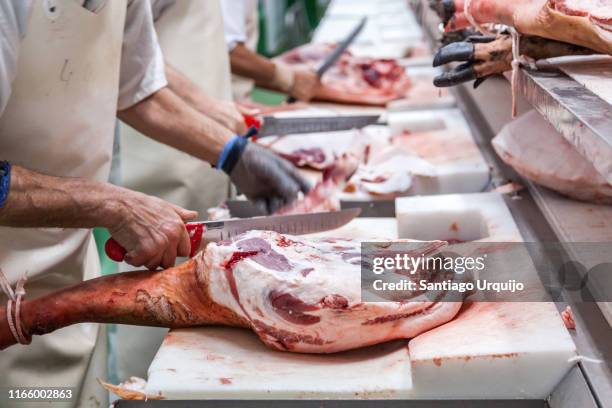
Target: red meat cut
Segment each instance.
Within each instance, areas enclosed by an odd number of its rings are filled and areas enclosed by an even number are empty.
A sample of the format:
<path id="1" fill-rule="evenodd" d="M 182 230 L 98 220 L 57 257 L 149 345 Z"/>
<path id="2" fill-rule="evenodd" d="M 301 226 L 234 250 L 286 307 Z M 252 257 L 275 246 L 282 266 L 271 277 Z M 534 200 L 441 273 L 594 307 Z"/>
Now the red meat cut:
<path id="1" fill-rule="evenodd" d="M 354 56 L 346 50 L 336 64 L 326 72 L 322 79 L 323 86 L 319 90 L 315 96 L 315 100 L 368 105 L 385 105 L 389 102 L 398 99 L 403 98 L 411 87 L 411 82 L 402 66 L 392 59 L 378 59 Z M 288 52 L 279 57 L 284 63 L 303 66 L 315 69 L 319 66 L 326 56 L 333 52 L 336 44 L 322 44 L 318 43 L 304 45 Z"/>

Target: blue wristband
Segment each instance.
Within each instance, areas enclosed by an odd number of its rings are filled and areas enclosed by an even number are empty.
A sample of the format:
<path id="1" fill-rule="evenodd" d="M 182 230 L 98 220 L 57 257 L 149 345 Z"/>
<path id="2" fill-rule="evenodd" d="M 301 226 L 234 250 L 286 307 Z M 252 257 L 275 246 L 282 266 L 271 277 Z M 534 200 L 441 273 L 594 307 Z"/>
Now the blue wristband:
<path id="1" fill-rule="evenodd" d="M 0 161 L 0 208 L 2 208 L 6 202 L 9 194 L 11 177 L 11 164 L 6 161 Z"/>
<path id="2" fill-rule="evenodd" d="M 215 167 L 220 170 L 224 171 L 226 174 L 230 174 L 232 170 L 238 161 L 244 149 L 248 143 L 247 139 L 241 136 L 236 135 L 229 141 L 225 145 L 220 155 Z"/>
<path id="3" fill-rule="evenodd" d="M 215 167 L 220 170 L 223 166 L 224 162 L 226 161 L 230 151 L 237 142 L 240 137 L 240 136 L 236 135 L 225 144 Z"/>

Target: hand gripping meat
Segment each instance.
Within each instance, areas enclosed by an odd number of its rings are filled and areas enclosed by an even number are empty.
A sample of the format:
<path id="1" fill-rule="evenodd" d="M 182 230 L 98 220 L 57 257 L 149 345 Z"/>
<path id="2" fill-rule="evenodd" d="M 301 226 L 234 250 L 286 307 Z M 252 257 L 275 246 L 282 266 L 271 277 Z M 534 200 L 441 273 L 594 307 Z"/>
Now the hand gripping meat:
<path id="1" fill-rule="evenodd" d="M 499 0 L 432 0 L 432 6 L 443 18 L 447 30 L 452 31 L 464 28 L 471 25 L 470 20 L 477 24 L 498 23 L 513 27 L 521 34 L 538 36 L 549 39 L 582 46 L 593 50 L 599 53 L 612 54 L 612 8 L 607 0 L 515 0 L 511 1 Z"/>
<path id="2" fill-rule="evenodd" d="M 474 88 L 478 87 L 489 76 L 502 73 L 511 70 L 513 57 L 511 36 L 507 34 L 500 34 L 496 36 L 470 35 L 464 41 L 454 42 L 446 45 L 439 49 L 434 58 L 433 63 L 435 67 L 454 62 L 463 62 L 459 66 L 443 73 L 434 78 L 434 85 L 438 87 L 447 87 L 474 80 Z M 519 41 L 519 54 L 527 57 L 533 60 L 537 60 L 568 55 L 587 55 L 596 53 L 588 48 L 543 38 L 535 36 L 520 36 Z"/>
<path id="3" fill-rule="evenodd" d="M 359 241 L 329 239 L 317 241 L 263 231 L 252 231 L 228 241 L 211 244 L 202 252 L 183 264 L 165 271 L 121 273 L 90 280 L 34 300 L 25 300 L 21 303 L 20 324 L 26 336 L 42 335 L 66 326 L 83 322 L 113 323 L 178 328 L 206 325 L 222 325 L 250 328 L 270 347 L 281 350 L 309 353 L 331 353 L 400 338 L 409 338 L 451 320 L 460 309 L 461 301 L 442 301 L 438 298 L 420 301 L 365 303 L 361 301 Z M 10 346 L 16 342 L 6 319 L 6 308 L 0 308 L 0 350 Z M 419 255 L 433 253 L 445 243 L 424 241 L 415 247 Z"/>

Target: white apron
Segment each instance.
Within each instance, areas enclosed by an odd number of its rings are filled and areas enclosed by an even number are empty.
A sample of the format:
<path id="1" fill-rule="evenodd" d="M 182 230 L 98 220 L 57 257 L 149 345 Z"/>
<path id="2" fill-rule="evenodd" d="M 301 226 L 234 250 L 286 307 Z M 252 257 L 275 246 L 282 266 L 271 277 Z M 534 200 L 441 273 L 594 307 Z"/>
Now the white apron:
<path id="1" fill-rule="evenodd" d="M 33 2 L 27 33 L 20 47 L 17 73 L 9 102 L 0 120 L 0 150 L 2 158 L 29 169 L 56 176 L 73 176 L 105 181 L 108 177 L 118 96 L 119 69 L 126 8 L 126 1 L 109 1 L 96 13 L 87 10 L 74 0 L 38 0 Z M 107 398 L 105 392 L 95 384 L 95 376 L 105 377 L 105 344 L 103 330 L 96 324 L 83 324 L 66 328 L 42 337 L 35 336 L 30 346 L 14 346 L 0 353 L 0 387 L 33 386 L 74 387 L 77 395 L 74 406 L 105 406 Z M 0 228 L 0 264 L 12 284 L 27 271 L 26 300 L 100 274 L 99 258 L 89 230 L 65 229 L 26 229 Z"/>
<path id="2" fill-rule="evenodd" d="M 245 24 L 245 31 L 247 39 L 245 45 L 249 49 L 253 51 L 257 51 L 257 46 L 259 39 L 259 17 L 256 0 L 246 0 L 247 8 L 247 14 Z M 232 93 L 235 101 L 250 100 L 252 92 L 255 86 L 255 82 L 251 79 L 241 76 L 232 74 L 231 80 L 232 84 Z"/>
<path id="3" fill-rule="evenodd" d="M 221 172 L 210 167 L 207 163 L 172 148 L 156 142 L 143 136 L 122 122 L 120 131 L 121 137 L 121 149 L 122 183 L 125 187 L 159 197 L 188 209 L 199 211 L 201 217 L 206 217 L 206 209 L 216 206 L 227 199 L 230 189 L 229 179 Z M 227 101 L 231 101 L 231 87 L 228 55 L 225 46 L 220 5 L 218 0 L 179 0 L 166 8 L 155 24 L 158 37 L 166 61 L 197 84 L 211 97 Z"/>
<path id="4" fill-rule="evenodd" d="M 122 184 L 126 187 L 160 197 L 183 207 L 199 211 L 202 218 L 206 218 L 206 209 L 227 200 L 230 184 L 227 177 L 200 160 L 145 137 L 121 122 L 121 148 Z M 229 61 L 224 35 L 220 4 L 219 0 L 178 0 L 166 9 L 154 24 L 165 59 L 199 86 L 210 96 L 225 101 L 231 101 L 231 86 Z M 146 378 L 148 367 L 159 347 L 167 330 L 163 329 L 119 325 L 113 340 L 118 380 L 124 380 L 133 375 Z"/>

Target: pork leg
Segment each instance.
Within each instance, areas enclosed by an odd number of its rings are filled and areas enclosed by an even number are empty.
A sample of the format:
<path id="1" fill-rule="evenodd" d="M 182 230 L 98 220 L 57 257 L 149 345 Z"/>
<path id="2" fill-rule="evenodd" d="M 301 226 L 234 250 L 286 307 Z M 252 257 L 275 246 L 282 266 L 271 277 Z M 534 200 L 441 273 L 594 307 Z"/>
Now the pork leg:
<path id="1" fill-rule="evenodd" d="M 499 23 L 514 27 L 522 34 L 539 36 L 550 39 L 583 46 L 594 50 L 600 53 L 612 54 L 612 33 L 605 24 L 600 24 L 599 21 L 605 21 L 605 14 L 595 19 L 585 10 L 584 16 L 577 13 L 567 13 L 564 8 L 558 7 L 557 2 L 550 0 L 516 0 L 512 1 L 496 0 L 471 0 L 469 4 L 469 12 L 478 24 L 493 23 Z M 470 24 L 464 11 L 465 0 L 452 0 L 452 2 L 446 1 L 434 8 L 442 13 L 443 18 L 447 18 L 452 15 L 446 25 L 446 29 L 450 31 L 458 30 L 469 26 Z M 588 8 L 587 1 L 584 6 Z M 602 9 L 597 9 L 603 13 Z"/>
<path id="2" fill-rule="evenodd" d="M 228 309 L 215 303 L 209 296 L 204 274 L 198 274 L 202 254 L 174 268 L 156 272 L 142 271 L 116 274 L 89 280 L 34 300 L 24 300 L 21 305 L 21 325 L 27 337 L 46 334 L 70 325 L 86 322 L 109 323 L 176 328 L 215 324 L 242 327 L 248 327 L 247 323 Z M 4 349 L 16 343 L 7 322 L 6 306 L 1 306 L 0 311 L 0 349 Z"/>

